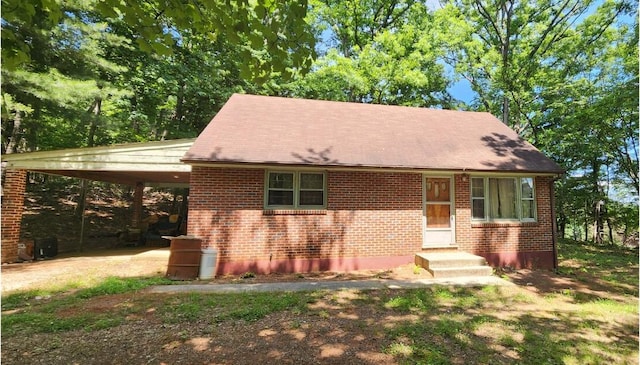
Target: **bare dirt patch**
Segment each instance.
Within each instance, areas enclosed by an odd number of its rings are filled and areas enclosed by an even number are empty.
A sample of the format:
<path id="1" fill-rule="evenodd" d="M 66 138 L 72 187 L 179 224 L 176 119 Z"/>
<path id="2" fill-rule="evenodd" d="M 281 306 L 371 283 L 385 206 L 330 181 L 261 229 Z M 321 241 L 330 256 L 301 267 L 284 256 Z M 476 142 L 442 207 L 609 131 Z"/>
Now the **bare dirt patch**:
<path id="1" fill-rule="evenodd" d="M 129 277 L 154 276 L 163 276 L 166 272 L 169 254 L 169 248 L 124 248 L 112 250 L 98 250 L 82 253 L 71 253 L 63 254 L 51 259 L 2 265 L 2 294 L 18 290 L 49 289 L 70 284 L 75 284 L 79 286 L 98 282 L 110 276 Z"/>
<path id="2" fill-rule="evenodd" d="M 70 363 L 89 364 L 312 364 L 392 364 L 396 363 L 393 357 L 380 351 L 381 340 L 385 337 L 379 332 L 373 331 L 363 333 L 361 322 L 336 318 L 321 318 L 317 316 L 301 315 L 291 318 L 290 314 L 281 312 L 268 315 L 259 321 L 238 323 L 226 322 L 212 325 L 207 322 L 194 321 L 190 323 L 170 324 L 160 324 L 149 318 L 132 320 L 117 327 L 88 332 L 82 330 L 55 334 L 37 334 L 30 339 L 29 345 L 3 341 L 2 363 L 13 364 L 27 363 L 34 364 L 66 364 Z M 363 334 L 353 337 L 353 332 Z"/>

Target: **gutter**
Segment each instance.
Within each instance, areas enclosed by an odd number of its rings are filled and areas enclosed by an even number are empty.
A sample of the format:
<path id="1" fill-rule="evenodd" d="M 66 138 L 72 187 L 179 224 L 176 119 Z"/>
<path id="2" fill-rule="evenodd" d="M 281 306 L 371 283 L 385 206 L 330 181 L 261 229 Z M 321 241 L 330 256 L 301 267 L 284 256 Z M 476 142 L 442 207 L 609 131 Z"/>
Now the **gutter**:
<path id="1" fill-rule="evenodd" d="M 546 171 L 530 170 L 487 170 L 453 167 L 437 167 L 389 165 L 382 166 L 349 164 L 296 163 L 271 161 L 259 161 L 221 160 L 213 161 L 205 159 L 184 158 L 184 157 L 179 160 L 186 165 L 203 167 L 224 168 L 269 169 L 301 169 L 318 170 L 318 169 L 338 171 L 358 171 L 381 172 L 389 171 L 396 172 L 409 172 L 414 173 L 435 172 L 453 174 L 457 174 L 461 173 L 465 174 L 481 176 L 518 176 L 522 175 L 533 176 L 541 176 L 556 177 L 564 173 L 564 170 L 550 170 Z"/>

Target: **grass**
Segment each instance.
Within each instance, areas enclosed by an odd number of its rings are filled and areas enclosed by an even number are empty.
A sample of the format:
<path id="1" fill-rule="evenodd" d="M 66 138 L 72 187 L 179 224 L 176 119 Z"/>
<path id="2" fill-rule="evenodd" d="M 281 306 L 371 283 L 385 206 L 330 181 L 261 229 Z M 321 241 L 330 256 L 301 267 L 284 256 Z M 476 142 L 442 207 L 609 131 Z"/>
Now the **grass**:
<path id="1" fill-rule="evenodd" d="M 133 318 L 142 319 L 151 326 L 182 326 L 178 341 L 203 334 L 188 331 L 195 322 L 212 330 L 207 335 L 214 335 L 219 324 L 232 324 L 237 331 L 250 331 L 254 322 L 261 329 L 270 325 L 260 323 L 268 316 L 279 313 L 287 321 L 286 329 L 307 333 L 298 342 L 317 331 L 319 337 L 322 326 L 333 326 L 326 336 L 330 338 L 341 331 L 347 333 L 346 338 L 366 337 L 371 340 L 373 351 L 380 351 L 402 364 L 457 364 L 461 363 L 522 364 L 637 364 L 638 352 L 638 262 L 637 252 L 613 247 L 594 247 L 575 242 L 562 242 L 560 246 L 561 272 L 565 278 L 574 280 L 577 285 L 552 292 L 542 293 L 519 287 L 496 287 L 468 288 L 441 286 L 412 290 L 381 290 L 351 293 L 329 292 L 209 294 L 154 295 L 141 292 L 147 286 L 168 283 L 159 278 L 110 278 L 92 287 L 62 291 L 36 291 L 16 293 L 2 298 L 2 341 L 26 341 L 35 334 L 62 334 L 77 330 L 92 332 L 124 325 Z M 590 283 L 596 286 L 597 294 L 589 294 L 580 288 Z M 49 350 L 60 344 L 52 339 Z M 252 339 L 260 339 L 257 331 Z"/>
<path id="2" fill-rule="evenodd" d="M 73 284 L 54 287 L 50 289 L 42 289 L 16 292 L 2 297 L 2 309 L 3 311 L 26 307 L 39 302 L 46 303 L 45 307 L 60 305 L 68 305 L 71 301 L 75 301 L 79 299 L 87 299 L 98 296 L 120 294 L 140 290 L 153 285 L 171 284 L 173 282 L 167 279 L 158 277 L 142 278 L 126 278 L 110 277 L 90 287 L 79 289 Z M 74 295 L 67 295 L 70 291 Z M 54 300 L 49 300 L 54 297 Z"/>
<path id="3" fill-rule="evenodd" d="M 559 242 L 559 272 L 569 277 L 574 277 L 578 280 L 589 280 L 595 277 L 601 282 L 609 286 L 611 290 L 638 296 L 638 250 L 612 245 L 601 246 L 566 239 Z"/>
<path id="4" fill-rule="evenodd" d="M 124 278 L 110 277 L 92 287 L 75 290 L 41 290 L 13 293 L 2 298 L 2 336 L 10 336 L 18 334 L 27 335 L 38 333 L 49 333 L 69 331 L 78 329 L 95 330 L 116 326 L 124 322 L 123 316 L 131 314 L 135 307 L 117 306 L 100 311 L 86 311 L 86 305 L 94 298 L 103 299 L 104 297 L 127 293 L 131 294 L 152 285 L 166 284 L 171 282 L 162 278 Z"/>

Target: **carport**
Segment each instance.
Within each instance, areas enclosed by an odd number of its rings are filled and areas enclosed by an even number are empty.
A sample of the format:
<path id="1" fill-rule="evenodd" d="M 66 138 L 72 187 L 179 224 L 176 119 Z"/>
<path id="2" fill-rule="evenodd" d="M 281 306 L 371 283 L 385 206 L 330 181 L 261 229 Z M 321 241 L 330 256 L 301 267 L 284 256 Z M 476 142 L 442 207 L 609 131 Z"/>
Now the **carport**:
<path id="1" fill-rule="evenodd" d="M 2 193 L 1 236 L 1 263 L 18 261 L 18 244 L 20 237 L 21 222 L 26 186 L 27 172 L 31 171 L 98 181 L 129 185 L 135 187 L 133 207 L 132 226 L 137 226 L 141 220 L 143 190 L 145 186 L 180 187 L 188 187 L 192 167 L 179 161 L 196 139 L 175 140 L 141 143 L 119 144 L 118 145 L 13 154 L 2 156 L 2 168 L 6 171 Z"/>

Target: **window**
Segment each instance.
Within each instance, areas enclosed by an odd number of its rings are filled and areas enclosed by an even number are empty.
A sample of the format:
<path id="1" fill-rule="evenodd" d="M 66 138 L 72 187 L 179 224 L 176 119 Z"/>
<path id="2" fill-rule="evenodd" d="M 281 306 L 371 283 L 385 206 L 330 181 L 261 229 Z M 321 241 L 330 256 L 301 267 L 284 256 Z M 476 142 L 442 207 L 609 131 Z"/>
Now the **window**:
<path id="1" fill-rule="evenodd" d="M 268 205 L 279 205 L 286 206 L 294 204 L 294 173 L 269 173 L 269 184 Z"/>
<path id="2" fill-rule="evenodd" d="M 485 209 L 484 178 L 471 178 L 472 184 L 471 183 L 472 192 L 472 217 L 475 219 L 485 219 Z"/>
<path id="3" fill-rule="evenodd" d="M 517 211 L 516 186 L 516 179 L 512 178 L 488 178 L 489 187 L 488 191 L 489 195 L 488 203 L 489 207 L 489 218 L 494 219 L 517 219 L 518 217 Z"/>
<path id="4" fill-rule="evenodd" d="M 324 208 L 326 192 L 325 175 L 323 172 L 279 172 L 271 171 L 267 173 L 267 181 L 266 206 L 270 208 L 292 208 L 313 209 Z"/>
<path id="5" fill-rule="evenodd" d="M 535 214 L 536 210 L 535 205 L 533 178 L 529 177 L 522 178 L 504 177 L 498 178 L 471 178 L 472 219 L 477 220 L 510 220 L 535 221 L 536 217 Z"/>
<path id="6" fill-rule="evenodd" d="M 534 191 L 533 178 L 521 178 L 521 211 L 522 213 L 521 218 L 524 220 L 535 220 L 535 204 Z"/>

